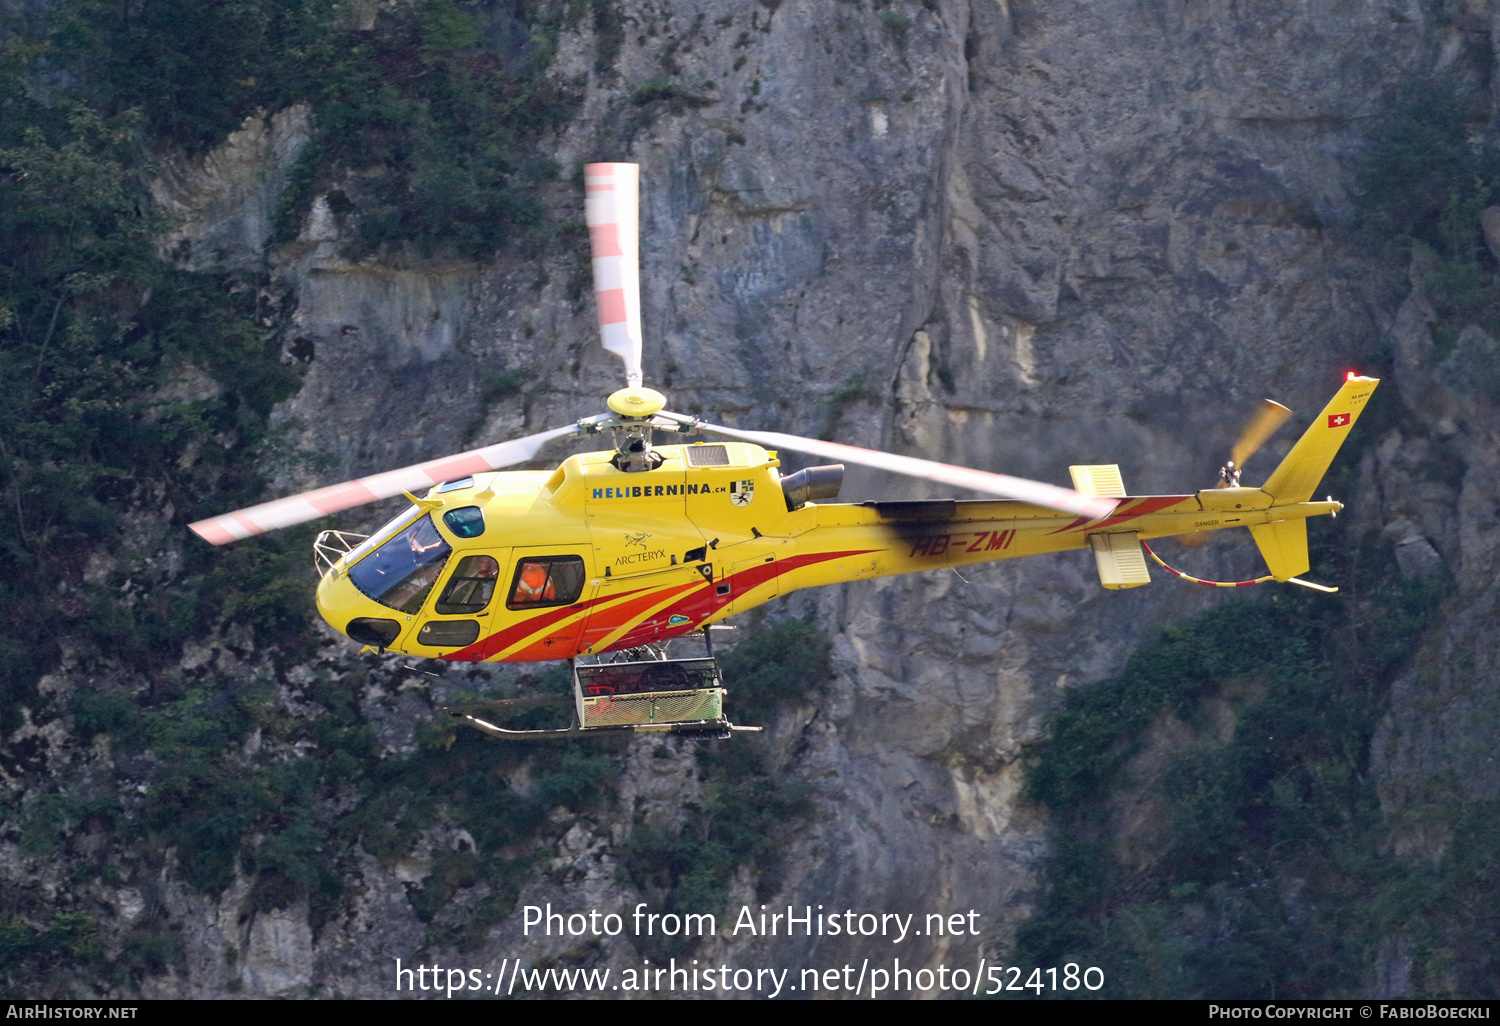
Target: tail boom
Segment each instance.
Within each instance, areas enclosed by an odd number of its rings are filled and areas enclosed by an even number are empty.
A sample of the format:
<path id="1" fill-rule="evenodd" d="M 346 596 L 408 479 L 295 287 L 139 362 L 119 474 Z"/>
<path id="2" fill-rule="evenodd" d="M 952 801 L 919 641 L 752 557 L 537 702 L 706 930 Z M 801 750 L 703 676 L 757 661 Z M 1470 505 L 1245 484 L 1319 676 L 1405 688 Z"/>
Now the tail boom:
<path id="1" fill-rule="evenodd" d="M 809 527 L 781 541 L 798 551 L 857 551 L 861 555 L 810 565 L 782 579 L 780 594 L 797 589 L 922 570 L 964 566 L 1040 554 L 1102 547 L 1092 539 L 1104 534 L 1129 534 L 1145 540 L 1245 526 L 1253 531 L 1340 511 L 1342 504 L 1331 500 L 1272 507 L 1263 494 L 1257 508 L 1215 508 L 1231 490 L 1210 490 L 1198 495 L 1124 497 L 1111 517 L 1083 522 L 1021 503 L 984 501 L 933 503 L 930 514 L 907 521 L 881 515 L 874 506 L 831 504 L 805 507 Z M 1246 493 L 1259 493 L 1258 489 L 1238 489 Z"/>
<path id="2" fill-rule="evenodd" d="M 731 582 L 725 601 L 708 619 L 719 620 L 795 590 L 929 569 L 954 568 L 1044 553 L 1093 548 L 1103 586 L 1122 589 L 1148 583 L 1149 577 L 1136 562 L 1140 541 L 1238 527 L 1249 528 L 1275 580 L 1290 581 L 1308 570 L 1306 518 L 1335 514 L 1344 507 L 1334 500 L 1311 501 L 1312 494 L 1379 381 L 1351 375 L 1263 486 L 1208 489 L 1188 495 L 1126 496 L 1116 465 L 1070 467 L 1078 491 L 1119 499 L 1107 517 L 1061 517 L 1056 510 L 1018 501 L 960 500 L 850 504 L 807 504 L 766 532 L 755 531 L 732 563 L 737 567 L 755 566 L 756 574 L 744 573 L 744 587 Z"/>

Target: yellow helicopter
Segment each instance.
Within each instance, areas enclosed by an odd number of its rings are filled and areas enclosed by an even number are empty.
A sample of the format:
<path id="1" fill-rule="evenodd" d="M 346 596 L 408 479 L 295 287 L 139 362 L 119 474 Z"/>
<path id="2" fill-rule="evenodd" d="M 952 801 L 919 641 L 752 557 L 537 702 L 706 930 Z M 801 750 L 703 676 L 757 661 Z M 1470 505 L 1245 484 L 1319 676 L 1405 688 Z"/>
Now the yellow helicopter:
<path id="1" fill-rule="evenodd" d="M 491 701 L 449 710 L 459 719 L 498 738 L 528 739 L 620 730 L 726 737 L 738 729 L 723 712 L 724 685 L 712 652 L 711 625 L 801 588 L 1090 547 L 1102 586 L 1116 590 L 1150 583 L 1146 554 L 1179 577 L 1149 549 L 1148 539 L 1247 526 L 1271 572 L 1253 581 L 1200 583 L 1231 587 L 1273 580 L 1333 591 L 1298 578 L 1309 569 L 1305 519 L 1343 508 L 1311 496 L 1379 381 L 1352 374 L 1261 488 L 1240 486 L 1240 466 L 1291 413 L 1269 401 L 1241 437 L 1216 487 L 1181 495 L 1129 496 L 1116 465 L 1071 466 L 1073 489 L 785 433 L 730 428 L 666 410 L 663 395 L 642 385 L 638 255 L 638 168 L 632 164 L 591 164 L 585 168 L 586 208 L 603 345 L 625 363 L 627 386 L 607 397 L 608 412 L 530 436 L 296 495 L 195 523 L 190 528 L 215 546 L 404 493 L 412 505 L 372 535 L 325 530 L 314 544 L 319 612 L 330 625 L 361 645 L 437 660 L 510 662 L 572 660 L 574 723 L 556 730 L 510 730 L 493 722 L 498 712 L 536 700 Z M 835 503 L 847 462 L 984 493 L 988 499 Z M 496 471 L 531 459 L 548 440 L 576 434 L 609 434 L 613 448 L 570 456 L 553 471 Z M 840 462 L 781 476 L 777 451 L 793 451 Z M 668 658 L 662 645 L 689 636 L 705 640 L 706 658 Z M 655 434 L 710 435 L 719 440 L 656 445 Z"/>

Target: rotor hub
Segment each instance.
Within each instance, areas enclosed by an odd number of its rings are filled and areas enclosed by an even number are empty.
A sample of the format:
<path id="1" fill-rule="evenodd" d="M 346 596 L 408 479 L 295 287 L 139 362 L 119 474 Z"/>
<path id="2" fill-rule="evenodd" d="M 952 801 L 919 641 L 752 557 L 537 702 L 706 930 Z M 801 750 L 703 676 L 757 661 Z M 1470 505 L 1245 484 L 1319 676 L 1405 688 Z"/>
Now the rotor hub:
<path id="1" fill-rule="evenodd" d="M 652 426 L 651 417 L 665 407 L 665 397 L 657 391 L 636 385 L 616 391 L 606 399 L 607 407 L 621 419 L 609 426 L 617 453 L 610 462 L 618 468 L 628 473 L 644 472 L 654 469 L 662 463 L 662 457 L 653 451 L 651 444 Z"/>
<path id="2" fill-rule="evenodd" d="M 611 411 L 625 418 L 648 418 L 664 408 L 666 400 L 662 394 L 652 389 L 643 387 L 628 387 L 610 394 L 605 403 Z"/>

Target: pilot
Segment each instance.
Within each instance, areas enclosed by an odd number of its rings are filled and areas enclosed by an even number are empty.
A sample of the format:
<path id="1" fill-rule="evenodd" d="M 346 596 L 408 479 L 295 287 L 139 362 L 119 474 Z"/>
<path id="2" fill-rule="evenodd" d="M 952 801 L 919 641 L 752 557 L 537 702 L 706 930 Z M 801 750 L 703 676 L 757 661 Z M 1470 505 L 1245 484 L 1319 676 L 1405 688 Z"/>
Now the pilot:
<path id="1" fill-rule="evenodd" d="M 550 580 L 547 566 L 540 563 L 527 562 L 523 564 L 512 600 L 518 604 L 529 604 L 556 600 L 555 584 Z"/>
<path id="2" fill-rule="evenodd" d="M 411 551 L 419 555 L 435 549 L 444 544 L 441 537 L 428 521 L 423 521 L 408 532 Z M 422 534 L 430 535 L 431 541 L 427 544 L 422 543 Z"/>

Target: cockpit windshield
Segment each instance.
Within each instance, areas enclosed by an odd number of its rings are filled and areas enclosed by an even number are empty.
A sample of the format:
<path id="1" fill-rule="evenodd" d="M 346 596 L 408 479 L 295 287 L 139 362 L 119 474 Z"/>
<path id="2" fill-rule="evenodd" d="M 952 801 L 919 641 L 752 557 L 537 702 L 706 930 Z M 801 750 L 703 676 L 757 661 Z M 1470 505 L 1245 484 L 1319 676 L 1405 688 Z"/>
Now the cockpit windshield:
<path id="1" fill-rule="evenodd" d="M 348 569 L 348 577 L 363 594 L 386 606 L 410 614 L 418 613 L 427 595 L 438 579 L 451 551 L 428 515 L 422 517 L 391 535 L 369 554 Z"/>
<path id="2" fill-rule="evenodd" d="M 421 513 L 421 509 L 414 505 L 408 507 L 348 553 L 341 561 L 345 566 L 350 565 L 362 559 L 366 553 L 384 543 L 392 534 L 406 526 Z"/>

